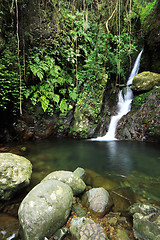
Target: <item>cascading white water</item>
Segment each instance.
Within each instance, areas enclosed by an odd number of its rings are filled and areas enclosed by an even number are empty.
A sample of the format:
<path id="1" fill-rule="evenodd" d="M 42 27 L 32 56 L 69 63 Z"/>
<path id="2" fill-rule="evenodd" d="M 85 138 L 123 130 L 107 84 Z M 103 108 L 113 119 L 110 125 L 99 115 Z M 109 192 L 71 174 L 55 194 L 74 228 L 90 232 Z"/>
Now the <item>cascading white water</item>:
<path id="1" fill-rule="evenodd" d="M 123 94 L 122 89 L 119 93 L 118 98 L 118 102 L 117 106 L 118 110 L 117 115 L 111 117 L 111 120 L 109 126 L 108 131 L 105 136 L 92 139 L 90 140 L 103 141 L 107 141 L 118 140 L 115 138 L 116 128 L 119 120 L 130 111 L 131 107 L 132 100 L 133 98 L 133 94 L 131 88 L 132 81 L 134 77 L 134 76 L 138 74 L 140 64 L 140 60 L 143 50 L 139 53 L 139 54 L 136 60 L 133 68 L 129 78 L 127 82 L 127 85 Z"/>

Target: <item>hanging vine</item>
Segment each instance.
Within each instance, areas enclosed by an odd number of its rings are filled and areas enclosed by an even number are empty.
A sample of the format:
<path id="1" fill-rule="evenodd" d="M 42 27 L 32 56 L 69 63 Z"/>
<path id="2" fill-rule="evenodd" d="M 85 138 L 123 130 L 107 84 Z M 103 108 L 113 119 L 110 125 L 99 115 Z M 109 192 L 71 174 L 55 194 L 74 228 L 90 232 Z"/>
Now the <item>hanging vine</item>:
<path id="1" fill-rule="evenodd" d="M 16 27 L 17 43 L 17 47 L 18 51 L 17 56 L 18 61 L 19 73 L 19 79 L 20 87 L 19 85 L 20 93 L 20 97 L 19 95 L 20 99 L 20 115 L 22 115 L 22 86 L 21 71 L 20 56 L 20 46 L 19 31 L 19 19 L 18 8 L 18 4 L 17 0 L 15 0 L 16 12 Z"/>
<path id="2" fill-rule="evenodd" d="M 15 12 L 16 18 L 16 29 L 17 45 L 17 59 L 18 63 L 19 77 L 19 97 L 20 101 L 19 105 L 20 111 L 20 115 L 22 115 L 22 84 L 21 71 L 20 56 L 20 46 L 19 31 L 19 20 L 18 5 L 18 1 L 16 0 L 12 0 L 11 8 L 10 9 L 10 13 L 13 14 L 14 14 L 14 9 L 13 11 L 14 5 L 15 2 L 15 8 L 16 14 Z"/>
<path id="3" fill-rule="evenodd" d="M 129 17 L 129 52 L 130 66 L 130 71 L 131 69 L 132 62 L 131 57 L 131 30 L 132 32 L 131 25 L 131 19 L 132 5 L 132 0 L 130 0 L 130 4 Z"/>
<path id="4" fill-rule="evenodd" d="M 112 18 L 116 12 L 117 10 L 118 4 L 118 0 L 116 0 L 116 5 L 114 10 L 106 22 L 106 27 L 108 35 L 110 32 L 108 25 L 109 25 L 109 22 Z"/>

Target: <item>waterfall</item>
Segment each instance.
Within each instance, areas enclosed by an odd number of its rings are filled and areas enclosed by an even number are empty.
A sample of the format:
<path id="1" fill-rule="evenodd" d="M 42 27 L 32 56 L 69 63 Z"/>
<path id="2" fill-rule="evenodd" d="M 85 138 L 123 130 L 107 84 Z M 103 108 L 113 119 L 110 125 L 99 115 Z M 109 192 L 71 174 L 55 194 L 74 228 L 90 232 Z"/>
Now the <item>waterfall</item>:
<path id="1" fill-rule="evenodd" d="M 138 74 L 140 64 L 140 60 L 143 50 L 139 53 L 139 54 L 135 62 L 129 78 L 127 82 L 127 85 L 123 92 L 122 93 L 122 89 L 119 93 L 118 97 L 117 110 L 118 108 L 117 115 L 111 117 L 111 120 L 109 126 L 108 131 L 105 136 L 92 139 L 90 140 L 103 141 L 107 141 L 118 140 L 115 138 L 116 128 L 119 120 L 130 111 L 131 107 L 132 100 L 133 98 L 133 94 L 131 88 L 132 81 L 135 75 Z"/>

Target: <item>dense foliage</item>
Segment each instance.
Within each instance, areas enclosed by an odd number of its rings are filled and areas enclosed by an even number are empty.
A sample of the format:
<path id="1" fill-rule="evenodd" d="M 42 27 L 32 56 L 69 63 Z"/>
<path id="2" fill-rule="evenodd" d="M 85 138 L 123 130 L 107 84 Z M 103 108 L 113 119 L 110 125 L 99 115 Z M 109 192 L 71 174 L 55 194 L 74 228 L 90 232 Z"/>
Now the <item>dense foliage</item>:
<path id="1" fill-rule="evenodd" d="M 14 114 L 18 114 L 19 102 L 29 99 L 33 105 L 40 104 L 44 112 L 51 114 L 54 112 L 66 114 L 74 107 L 76 103 L 81 107 L 81 98 L 86 99 L 86 103 L 84 107 L 84 111 L 93 105 L 95 117 L 99 114 L 98 107 L 102 100 L 100 93 L 101 89 L 105 87 L 106 81 L 104 80 L 107 76 L 110 85 L 114 91 L 118 84 L 125 83 L 131 64 L 131 56 L 135 56 L 137 49 L 137 44 L 135 38 L 136 22 L 139 17 L 143 24 L 149 12 L 153 9 L 157 2 L 156 0 L 140 1 L 135 0 L 125 2 L 120 0 L 104 1 L 92 1 L 88 0 L 80 1 L 47 1 L 44 7 L 44 2 L 39 1 L 39 15 L 43 14 L 46 6 L 51 6 L 47 22 L 54 18 L 56 28 L 54 38 L 51 38 L 48 43 L 36 38 L 35 33 L 30 33 L 21 29 L 16 30 L 16 25 L 25 22 L 21 17 L 27 6 L 26 1 L 18 1 L 19 7 L 19 16 L 14 1 L 8 1 L 4 0 L 0 10 L 0 18 L 1 36 L 5 42 L 1 43 L 0 52 L 0 106 L 4 111 L 8 106 L 12 106 L 11 110 Z M 20 46 L 17 43 L 16 33 L 20 40 Z M 20 47 L 20 55 L 17 48 Z M 14 14 L 10 11 L 12 7 Z M 5 18 L 9 20 L 4 23 Z"/>

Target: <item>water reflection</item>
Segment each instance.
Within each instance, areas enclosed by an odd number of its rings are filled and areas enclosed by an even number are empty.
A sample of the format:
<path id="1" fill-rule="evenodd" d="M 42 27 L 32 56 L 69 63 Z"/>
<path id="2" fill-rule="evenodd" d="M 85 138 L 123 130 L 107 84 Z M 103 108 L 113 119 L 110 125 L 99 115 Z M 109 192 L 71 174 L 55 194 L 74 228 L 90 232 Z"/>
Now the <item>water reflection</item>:
<path id="1" fill-rule="evenodd" d="M 133 171 L 134 168 L 133 167 L 132 160 L 130 156 L 129 149 L 126 145 L 124 145 L 120 147 L 118 146 L 122 143 L 116 141 L 112 141 L 107 143 L 108 147 L 108 149 L 107 150 L 110 156 L 109 160 L 110 162 L 109 164 L 111 165 L 113 169 L 116 169 L 116 171 L 121 171 L 118 173 L 123 174 L 127 174 L 132 171 Z"/>
<path id="2" fill-rule="evenodd" d="M 51 141 L 45 141 L 34 143 L 33 142 L 27 157 L 32 161 L 34 168 L 45 168 L 49 171 L 62 170 L 74 170 L 78 167 L 88 168 L 93 170 L 101 174 L 105 174 L 106 170 L 120 174 L 127 175 L 134 171 L 144 173 L 150 176 L 160 176 L 160 161 L 158 158 L 160 155 L 158 144 L 137 142 L 117 141 L 97 142 L 81 140 L 63 139 L 54 139 Z"/>

